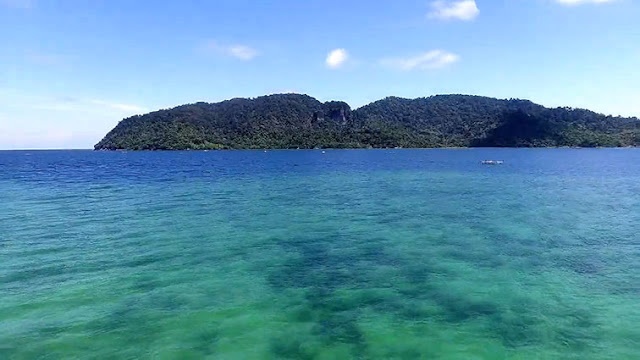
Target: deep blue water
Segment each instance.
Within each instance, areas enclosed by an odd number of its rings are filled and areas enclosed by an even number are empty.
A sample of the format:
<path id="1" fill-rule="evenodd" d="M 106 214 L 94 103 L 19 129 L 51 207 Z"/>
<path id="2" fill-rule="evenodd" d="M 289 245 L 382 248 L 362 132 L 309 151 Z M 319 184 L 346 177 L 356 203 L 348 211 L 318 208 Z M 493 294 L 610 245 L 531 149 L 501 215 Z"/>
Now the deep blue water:
<path id="1" fill-rule="evenodd" d="M 164 152 L 0 151 L 0 352 L 0 358 L 19 359 L 117 358 L 316 359 L 636 359 L 640 351 L 640 149 L 470 149 L 466 150 L 367 150 Z M 479 164 L 484 159 L 505 160 L 504 166 L 488 166 Z"/>

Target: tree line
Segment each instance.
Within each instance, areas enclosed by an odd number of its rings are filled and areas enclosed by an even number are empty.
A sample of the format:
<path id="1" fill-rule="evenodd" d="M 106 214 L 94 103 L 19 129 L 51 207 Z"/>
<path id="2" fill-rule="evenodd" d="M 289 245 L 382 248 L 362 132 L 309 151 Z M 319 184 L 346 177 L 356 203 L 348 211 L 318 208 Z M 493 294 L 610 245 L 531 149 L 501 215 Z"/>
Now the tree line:
<path id="1" fill-rule="evenodd" d="M 636 146 L 640 144 L 640 123 L 639 119 L 607 116 L 583 109 L 561 108 L 546 108 L 526 100 L 512 99 L 504 100 L 478 96 L 460 95 L 442 95 L 413 99 L 389 97 L 354 110 L 345 102 L 333 101 L 323 103 L 307 95 L 291 94 L 278 94 L 250 99 L 238 98 L 216 103 L 196 103 L 125 118 L 94 147 L 98 150 L 126 149 L 130 150 L 241 149 L 378 148 L 400 147 L 411 148 L 446 147 L 548 147 L 562 146 L 585 147 L 609 147 Z"/>

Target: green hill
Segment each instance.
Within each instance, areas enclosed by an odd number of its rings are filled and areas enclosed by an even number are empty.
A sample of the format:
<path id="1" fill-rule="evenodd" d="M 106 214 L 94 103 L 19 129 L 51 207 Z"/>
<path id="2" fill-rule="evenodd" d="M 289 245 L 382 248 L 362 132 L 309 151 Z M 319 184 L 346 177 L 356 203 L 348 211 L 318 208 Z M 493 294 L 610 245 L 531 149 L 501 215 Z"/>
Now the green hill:
<path id="1" fill-rule="evenodd" d="M 549 109 L 526 100 L 503 100 L 478 96 L 458 95 L 440 95 L 426 98 L 410 99 L 388 97 L 354 110 L 346 103 L 335 101 L 323 103 L 307 95 L 281 94 L 248 99 L 239 98 L 217 103 L 194 103 L 124 119 L 94 147 L 98 150 L 130 149 L 135 150 L 296 148 L 462 147 L 483 146 L 516 147 L 577 146 L 587 147 L 604 146 L 640 146 L 640 121 L 636 118 L 612 117 L 581 109 L 561 108 Z"/>

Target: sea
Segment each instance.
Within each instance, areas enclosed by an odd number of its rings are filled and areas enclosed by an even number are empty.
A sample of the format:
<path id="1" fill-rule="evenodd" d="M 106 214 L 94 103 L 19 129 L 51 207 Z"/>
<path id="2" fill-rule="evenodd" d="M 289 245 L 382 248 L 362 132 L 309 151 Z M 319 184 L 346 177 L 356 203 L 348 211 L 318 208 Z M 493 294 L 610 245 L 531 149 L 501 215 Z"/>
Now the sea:
<path id="1" fill-rule="evenodd" d="M 168 152 L 0 151 L 0 359 L 592 359 L 640 359 L 640 149 L 391 149 L 385 150 L 195 151 Z M 502 165 L 482 165 L 483 160 L 504 160 Z"/>

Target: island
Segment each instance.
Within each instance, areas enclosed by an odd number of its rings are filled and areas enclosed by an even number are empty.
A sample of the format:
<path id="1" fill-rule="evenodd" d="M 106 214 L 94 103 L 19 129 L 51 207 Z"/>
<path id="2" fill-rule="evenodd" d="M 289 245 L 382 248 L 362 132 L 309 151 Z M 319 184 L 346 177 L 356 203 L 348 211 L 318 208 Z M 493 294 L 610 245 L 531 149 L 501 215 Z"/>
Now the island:
<path id="1" fill-rule="evenodd" d="M 640 121 L 636 118 L 606 116 L 592 111 L 565 107 L 547 108 L 527 100 L 494 98 L 466 95 L 442 95 L 413 99 L 388 97 L 353 110 L 347 103 L 340 101 L 321 102 L 311 96 L 299 94 L 277 94 L 253 98 L 237 98 L 216 103 L 199 102 L 130 117 L 123 120 L 95 146 L 96 150 L 173 150 L 363 148 L 507 147 L 626 147 L 640 145 Z"/>

